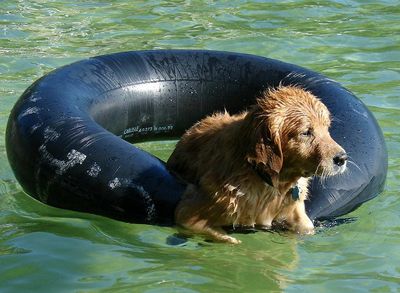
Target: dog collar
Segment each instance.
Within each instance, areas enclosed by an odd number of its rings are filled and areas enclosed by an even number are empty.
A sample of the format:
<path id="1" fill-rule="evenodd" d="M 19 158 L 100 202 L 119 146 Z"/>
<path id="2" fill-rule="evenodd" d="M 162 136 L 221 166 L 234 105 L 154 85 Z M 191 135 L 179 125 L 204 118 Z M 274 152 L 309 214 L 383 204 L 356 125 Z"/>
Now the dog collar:
<path id="1" fill-rule="evenodd" d="M 300 199 L 300 195 L 301 191 L 300 187 L 296 184 L 295 186 L 291 188 L 291 195 L 293 200 L 296 201 Z"/>
<path id="2" fill-rule="evenodd" d="M 266 174 L 260 170 L 260 169 L 256 167 L 258 166 L 251 165 L 252 168 L 256 173 L 264 182 L 273 187 L 273 185 L 271 177 Z"/>

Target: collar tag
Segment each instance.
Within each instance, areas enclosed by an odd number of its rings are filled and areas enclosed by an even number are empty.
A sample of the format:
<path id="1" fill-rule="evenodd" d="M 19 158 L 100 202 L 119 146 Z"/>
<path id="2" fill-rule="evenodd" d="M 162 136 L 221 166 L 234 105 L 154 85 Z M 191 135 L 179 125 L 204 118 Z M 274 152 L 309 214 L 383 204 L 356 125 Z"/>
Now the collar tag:
<path id="1" fill-rule="evenodd" d="M 295 201 L 299 200 L 300 198 L 300 193 L 301 191 L 299 187 L 297 186 L 299 185 L 295 185 L 291 190 L 292 199 Z"/>

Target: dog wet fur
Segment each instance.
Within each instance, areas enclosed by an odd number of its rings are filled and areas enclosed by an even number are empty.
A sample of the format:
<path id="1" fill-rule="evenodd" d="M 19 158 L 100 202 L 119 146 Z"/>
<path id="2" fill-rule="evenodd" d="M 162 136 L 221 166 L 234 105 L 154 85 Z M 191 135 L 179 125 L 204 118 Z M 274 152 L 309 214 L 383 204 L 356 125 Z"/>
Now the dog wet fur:
<path id="1" fill-rule="evenodd" d="M 301 234 L 314 234 L 314 225 L 305 212 L 304 202 L 308 195 L 308 181 L 313 176 L 329 177 L 342 173 L 346 169 L 347 156 L 345 150 L 330 137 L 329 128 L 331 121 L 329 112 L 325 105 L 312 93 L 297 86 L 281 86 L 264 91 L 255 104 L 246 111 L 235 115 L 224 112 L 211 115 L 193 125 L 181 138 L 167 163 L 167 168 L 189 183 L 175 211 L 175 222 L 189 233 L 201 234 L 208 239 L 219 242 L 240 243 L 236 238 L 228 235 L 222 227 L 230 226 L 263 227 L 279 226 Z M 298 196 L 293 196 L 294 190 L 298 191 Z"/>

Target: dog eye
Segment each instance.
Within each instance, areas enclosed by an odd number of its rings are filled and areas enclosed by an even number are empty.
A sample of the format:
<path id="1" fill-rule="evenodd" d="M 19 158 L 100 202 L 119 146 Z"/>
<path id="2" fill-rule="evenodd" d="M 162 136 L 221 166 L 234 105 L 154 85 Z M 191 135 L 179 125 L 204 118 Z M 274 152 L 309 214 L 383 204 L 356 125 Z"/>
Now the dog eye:
<path id="1" fill-rule="evenodd" d="M 313 135 L 312 130 L 310 129 L 308 129 L 306 130 L 302 132 L 301 131 L 301 136 L 303 136 L 308 137 Z"/>

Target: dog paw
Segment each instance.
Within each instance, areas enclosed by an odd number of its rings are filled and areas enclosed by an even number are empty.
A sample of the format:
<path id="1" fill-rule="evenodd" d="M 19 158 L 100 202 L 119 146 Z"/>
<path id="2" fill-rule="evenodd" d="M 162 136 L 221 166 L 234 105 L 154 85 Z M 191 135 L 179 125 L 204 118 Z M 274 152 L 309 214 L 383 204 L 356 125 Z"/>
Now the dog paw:
<path id="1" fill-rule="evenodd" d="M 315 233 L 315 232 L 314 228 L 306 228 L 304 229 L 299 229 L 298 232 L 299 234 L 304 235 L 314 235 Z"/>
<path id="2" fill-rule="evenodd" d="M 308 223 L 301 225 L 297 225 L 294 230 L 299 234 L 304 235 L 314 235 L 315 233 L 314 225 L 313 225 L 310 220 L 310 223 Z"/>
<path id="3" fill-rule="evenodd" d="M 227 243 L 234 244 L 240 244 L 241 242 L 241 241 L 233 237 L 227 235 L 223 235 L 225 236 L 222 236 L 220 240 Z"/>

